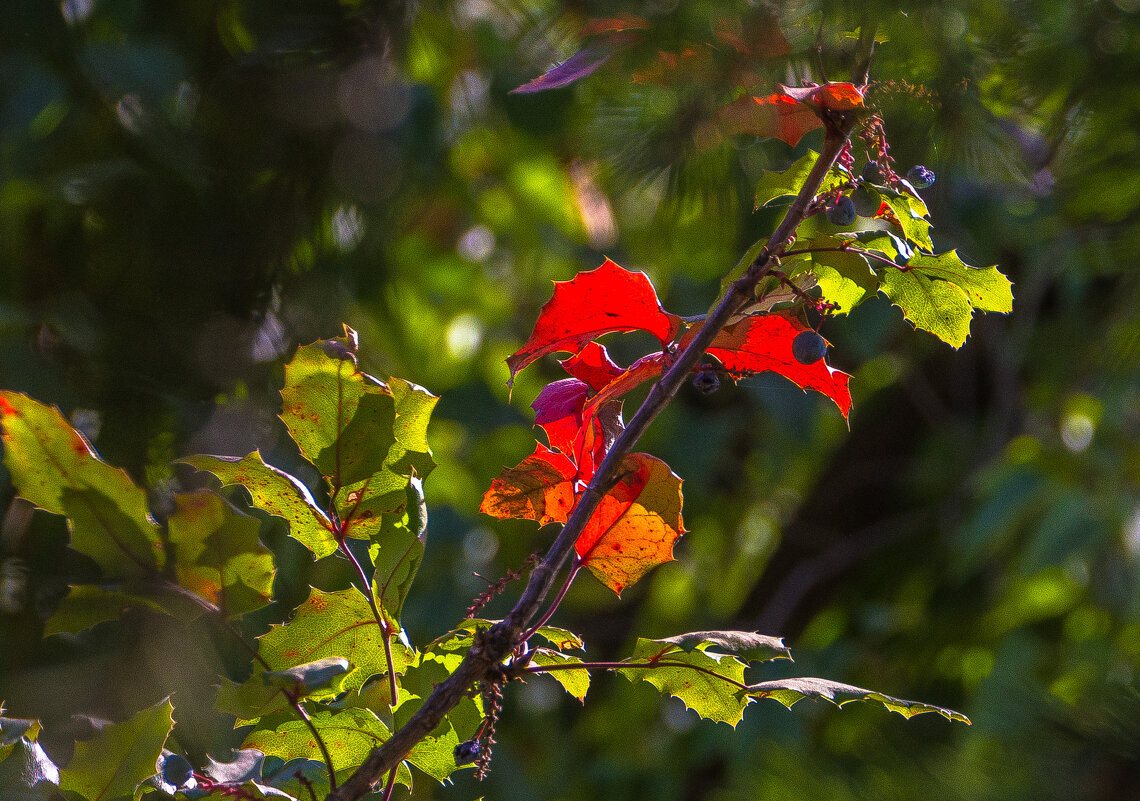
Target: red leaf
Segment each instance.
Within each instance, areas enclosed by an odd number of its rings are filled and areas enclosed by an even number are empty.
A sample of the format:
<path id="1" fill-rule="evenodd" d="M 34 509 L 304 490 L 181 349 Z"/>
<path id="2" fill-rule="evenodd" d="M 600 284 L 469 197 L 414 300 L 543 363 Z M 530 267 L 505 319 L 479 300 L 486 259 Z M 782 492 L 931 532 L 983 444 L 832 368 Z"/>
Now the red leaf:
<path id="1" fill-rule="evenodd" d="M 787 94 L 773 94 L 768 96 L 754 98 L 755 102 L 762 106 L 761 113 L 757 118 L 753 132 L 759 135 L 773 136 L 794 147 L 807 132 L 823 126 L 815 111 L 809 107 L 801 104 Z"/>
<path id="2" fill-rule="evenodd" d="M 579 352 L 585 344 L 607 333 L 641 330 L 651 333 L 664 345 L 671 341 L 681 326 L 680 318 L 663 310 L 652 285 L 644 273 L 627 271 L 608 259 L 598 269 L 578 274 L 568 282 L 556 282 L 553 297 L 542 309 L 531 336 L 520 350 L 507 359 L 512 381 L 515 374 L 540 356 L 559 351 Z"/>
<path id="3" fill-rule="evenodd" d="M 621 478 L 602 500 L 576 543 L 576 550 L 581 561 L 600 580 L 619 595 L 655 566 L 673 560 L 673 545 L 684 532 L 681 516 L 682 497 L 681 481 L 662 460 L 637 452 L 626 457 L 621 466 Z"/>
<path id="4" fill-rule="evenodd" d="M 613 17 L 589 19 L 582 28 L 581 35 L 586 36 L 636 30 L 647 30 L 651 27 L 649 21 L 645 18 L 636 16 L 626 12 L 622 12 Z"/>
<path id="5" fill-rule="evenodd" d="M 611 360 L 605 347 L 595 342 L 590 342 L 579 352 L 567 359 L 560 361 L 561 366 L 573 377 L 587 383 L 592 390 L 599 390 L 623 372 L 622 368 Z"/>
<path id="6" fill-rule="evenodd" d="M 666 368 L 666 356 L 662 353 L 654 353 L 641 358 L 635 362 L 627 369 L 623 371 L 590 399 L 585 408 L 585 415 L 593 415 L 593 410 L 605 403 L 613 401 L 625 394 L 644 382 L 660 376 Z"/>
<path id="7" fill-rule="evenodd" d="M 798 333 L 808 328 L 797 320 L 777 313 L 762 316 L 748 317 L 733 325 L 727 327 L 714 339 L 707 352 L 717 358 L 729 374 L 738 379 L 747 375 L 767 371 L 777 372 L 801 388 L 815 390 L 830 398 L 847 419 L 852 402 L 848 386 L 850 375 L 829 367 L 823 359 L 809 365 L 800 364 L 792 354 L 792 341 Z"/>
<path id="8" fill-rule="evenodd" d="M 865 87 L 858 87 L 850 83 L 838 82 L 833 82 L 821 85 L 811 85 L 804 87 L 790 87 L 779 84 L 784 95 L 791 98 L 796 102 L 803 103 L 823 109 L 834 111 L 844 111 L 863 107 Z"/>
<path id="9" fill-rule="evenodd" d="M 588 385 L 574 377 L 554 382 L 545 386 L 531 406 L 536 412 L 535 423 L 545 431 L 551 448 L 555 449 L 568 456 L 574 456 L 574 440 L 579 436 L 582 428 L 582 411 L 589 389 Z"/>
<path id="10" fill-rule="evenodd" d="M 484 495 L 479 511 L 500 519 L 514 518 L 536 520 L 540 526 L 553 522 L 564 523 L 575 503 L 574 478 L 578 470 L 568 457 L 552 451 L 537 442 L 535 452 L 514 468 L 504 469 Z"/>

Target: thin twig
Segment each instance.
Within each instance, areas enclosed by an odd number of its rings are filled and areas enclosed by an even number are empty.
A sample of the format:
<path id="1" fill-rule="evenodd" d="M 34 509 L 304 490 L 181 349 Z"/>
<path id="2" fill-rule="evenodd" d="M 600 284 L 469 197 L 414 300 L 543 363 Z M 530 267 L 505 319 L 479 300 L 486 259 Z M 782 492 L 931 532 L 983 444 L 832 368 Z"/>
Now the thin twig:
<path id="1" fill-rule="evenodd" d="M 886 256 L 859 248 L 850 246 L 829 246 L 827 247 L 821 247 L 805 248 L 787 251 L 784 255 L 789 256 L 807 254 L 819 252 L 844 252 L 857 254 L 880 262 L 905 272 L 906 267 L 895 262 Z"/>
<path id="2" fill-rule="evenodd" d="M 570 571 L 565 582 L 545 614 L 537 622 L 533 624 L 521 638 L 523 642 L 528 641 L 535 632 L 549 621 L 565 597 L 571 585 L 582 567 L 581 559 L 575 554 Z"/>
<path id="3" fill-rule="evenodd" d="M 334 768 L 330 753 L 323 738 L 296 695 L 291 690 L 283 689 L 283 694 L 313 736 L 324 759 L 329 776 L 330 791 L 335 792 L 337 788 Z"/>
<path id="4" fill-rule="evenodd" d="M 382 801 L 390 801 L 393 794 L 397 775 L 398 767 L 395 767 L 390 770 L 386 786 L 382 797 Z"/>

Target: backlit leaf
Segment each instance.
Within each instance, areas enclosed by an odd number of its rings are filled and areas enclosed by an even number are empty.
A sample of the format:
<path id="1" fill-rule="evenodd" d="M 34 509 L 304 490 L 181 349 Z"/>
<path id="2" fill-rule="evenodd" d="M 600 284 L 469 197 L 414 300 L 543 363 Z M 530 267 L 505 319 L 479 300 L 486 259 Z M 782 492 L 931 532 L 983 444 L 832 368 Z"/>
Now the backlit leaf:
<path id="1" fill-rule="evenodd" d="M 310 713 L 310 719 L 321 735 L 328 749 L 334 770 L 339 777 L 360 765 L 371 750 L 386 741 L 391 733 L 380 719 L 368 709 L 350 708 L 342 711 L 317 710 Z M 275 756 L 287 761 L 295 759 L 310 758 L 319 753 L 318 745 L 308 727 L 301 720 L 289 720 L 272 729 L 256 729 L 250 732 L 243 743 L 243 748 L 256 749 L 268 756 Z M 411 777 L 405 766 L 396 779 L 406 786 L 410 786 Z"/>
<path id="2" fill-rule="evenodd" d="M 912 204 L 908 196 L 889 194 L 883 199 L 893 213 L 892 222 L 897 223 L 908 242 L 928 252 L 933 250 L 933 245 L 929 233 L 931 226 L 930 222 Z"/>
<path id="3" fill-rule="evenodd" d="M 812 108 L 797 102 L 793 97 L 783 93 L 774 93 L 769 95 L 753 97 L 753 101 L 761 107 L 761 116 L 755 125 L 755 134 L 777 138 L 794 147 L 806 133 L 822 127 L 822 121 Z"/>
<path id="4" fill-rule="evenodd" d="M 618 471 L 619 479 L 602 499 L 575 545 L 581 564 L 618 595 L 655 566 L 673 560 L 673 545 L 684 532 L 681 516 L 682 497 L 681 481 L 662 460 L 636 452 L 623 459 Z"/>
<path id="5" fill-rule="evenodd" d="M 387 524 L 375 537 L 370 547 L 370 555 L 374 566 L 372 590 L 382 613 L 398 628 L 404 603 L 422 561 L 426 543 L 427 511 L 420 479 L 412 477 L 407 488 L 405 508 L 397 520 L 395 515 L 386 516 Z"/>
<path id="6" fill-rule="evenodd" d="M 789 708 L 804 698 L 821 698 L 841 706 L 854 701 L 869 701 L 877 703 L 908 718 L 920 714 L 934 712 L 950 720 L 970 724 L 970 720 L 964 715 L 956 711 L 920 702 L 900 699 L 877 692 L 829 680 L 805 677 L 773 680 L 751 685 L 740 694 L 760 698 L 773 698 Z"/>
<path id="7" fill-rule="evenodd" d="M 286 624 L 273 626 L 269 632 L 259 638 L 259 653 L 271 667 L 278 670 L 332 656 L 345 657 L 357 668 L 346 677 L 342 687 L 346 690 L 358 689 L 371 675 L 388 672 L 380 629 L 364 596 L 356 589 L 327 593 L 314 588 L 306 601 L 299 606 L 293 619 Z M 402 672 L 411 655 L 410 650 L 395 638 L 391 642 L 396 672 Z"/>
<path id="8" fill-rule="evenodd" d="M 614 379 L 622 372 L 622 368 L 612 361 L 605 347 L 595 342 L 588 342 L 578 353 L 560 362 L 561 366 L 574 378 L 586 384 L 591 389 L 597 391 Z"/>
<path id="9" fill-rule="evenodd" d="M 513 468 L 504 469 L 484 495 L 479 511 L 500 519 L 514 518 L 535 520 L 540 526 L 553 522 L 565 523 L 575 503 L 575 492 L 573 480 L 577 472 L 575 465 L 565 456 L 537 443 L 535 452 Z"/>
<path id="10" fill-rule="evenodd" d="M 244 457 L 224 457 L 199 455 L 182 458 L 180 462 L 213 474 L 226 486 L 239 484 L 249 491 L 254 506 L 289 522 L 289 534 L 311 550 L 319 559 L 336 551 L 338 545 L 332 531 L 332 523 L 317 504 L 308 488 L 298 479 L 264 462 L 260 453 L 256 451 Z"/>
<path id="11" fill-rule="evenodd" d="M 590 675 L 588 670 L 584 668 L 579 670 L 570 669 L 566 670 L 552 670 L 544 674 L 549 676 L 556 681 L 573 697 L 584 703 L 590 684 Z M 539 648 L 530 654 L 530 664 L 542 667 L 570 665 L 582 665 L 582 659 L 555 651 Z"/>
<path id="12" fill-rule="evenodd" d="M 303 455 L 319 469 L 334 490 L 362 481 L 382 469 L 390 447 L 394 444 L 395 401 L 388 385 L 358 370 L 354 351 L 355 338 L 346 328 L 346 337 L 322 341 L 300 347 L 285 368 L 285 384 L 281 391 L 282 411 L 280 416 Z"/>
<path id="13" fill-rule="evenodd" d="M 740 697 L 739 690 L 743 683 L 745 665 L 738 658 L 696 650 L 686 652 L 678 650 L 660 660 L 663 664 L 637 668 L 617 668 L 616 672 L 633 681 L 640 680 L 648 682 L 664 694 L 677 697 L 702 717 L 718 722 L 724 722 L 734 727 L 742 720 L 744 710 L 751 700 L 748 696 Z M 661 648 L 660 644 L 638 638 L 635 654 Z M 639 663 L 644 661 L 635 658 L 627 661 Z"/>
<path id="14" fill-rule="evenodd" d="M 123 470 L 112 467 L 101 460 L 86 439 L 67 422 L 56 408 L 43 405 L 19 393 L 0 391 L 0 436 L 4 444 L 4 460 L 19 494 L 37 507 L 68 518 L 72 547 L 95 559 L 107 577 L 122 578 L 139 577 L 156 572 L 163 551 L 158 528 L 150 516 L 145 492 L 133 483 Z"/>
<path id="15" fill-rule="evenodd" d="M 269 603 L 272 592 L 274 566 L 272 554 L 258 541 L 259 522 L 255 519 L 239 512 L 217 494 L 203 490 L 192 493 L 175 495 L 175 510 L 168 520 L 168 531 L 171 542 L 176 546 L 176 566 L 179 583 L 218 606 L 228 616 L 240 615 Z"/>
<path id="16" fill-rule="evenodd" d="M 100 730 L 93 739 L 77 743 L 73 757 L 60 774 L 60 789 L 78 793 L 91 801 L 106 801 L 134 795 L 136 786 L 155 773 L 157 761 L 168 736 L 173 728 L 172 705 L 167 698 L 156 705 L 140 711 L 125 722 L 112 724 Z"/>
<path id="17" fill-rule="evenodd" d="M 796 335 L 807 328 L 796 319 L 782 314 L 774 313 L 745 319 L 723 329 L 714 339 L 707 352 L 716 357 L 735 379 L 766 371 L 777 372 L 804 390 L 811 389 L 822 393 L 834 402 L 846 418 L 852 405 L 848 385 L 850 376 L 828 366 L 823 359 L 806 366 L 798 362 L 792 354 L 792 342 Z"/>
<path id="18" fill-rule="evenodd" d="M 538 357 L 558 351 L 577 353 L 589 342 L 606 333 L 642 330 L 654 335 L 663 346 L 672 341 L 680 326 L 680 318 L 663 310 L 653 287 L 645 273 L 627 271 L 608 259 L 599 268 L 579 274 L 569 281 L 556 282 L 553 297 L 542 309 L 532 333 L 522 348 L 507 359 L 512 377 Z"/>

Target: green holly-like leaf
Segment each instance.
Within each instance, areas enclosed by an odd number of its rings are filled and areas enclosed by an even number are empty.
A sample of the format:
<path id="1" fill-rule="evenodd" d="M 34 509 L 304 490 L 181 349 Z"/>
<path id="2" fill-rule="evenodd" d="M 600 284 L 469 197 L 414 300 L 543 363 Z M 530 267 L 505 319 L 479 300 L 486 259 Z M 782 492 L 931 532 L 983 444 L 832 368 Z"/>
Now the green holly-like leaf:
<path id="1" fill-rule="evenodd" d="M 679 651 L 689 653 L 698 650 L 708 650 L 737 657 L 747 662 L 758 662 L 779 659 L 791 659 L 791 654 L 781 638 L 761 634 L 754 632 L 724 630 L 720 631 L 699 631 L 658 639 L 639 639 L 632 659 L 656 661 Z"/>
<path id="2" fill-rule="evenodd" d="M 380 628 L 365 597 L 356 588 L 329 593 L 313 589 L 305 602 L 299 606 L 292 621 L 274 627 L 259 639 L 259 653 L 272 668 L 279 670 L 333 656 L 344 657 L 357 667 L 344 680 L 342 689 L 355 691 L 372 675 L 388 671 Z M 396 673 L 402 673 L 413 655 L 413 651 L 393 637 L 391 645 Z"/>
<path id="3" fill-rule="evenodd" d="M 266 683 L 261 677 L 263 673 L 256 671 L 248 680 L 240 684 L 222 677 L 215 703 L 216 710 L 236 717 L 236 726 L 246 725 L 290 709 L 290 704 L 281 688 Z"/>
<path id="4" fill-rule="evenodd" d="M 846 314 L 868 297 L 875 295 L 879 288 L 880 280 L 868 263 L 866 258 L 853 251 L 817 250 L 816 252 L 797 255 L 784 260 L 785 271 L 789 278 L 794 278 L 808 272 L 814 275 L 824 300 L 838 305 L 837 314 Z M 819 236 L 805 241 L 796 241 L 795 250 L 804 250 L 841 247 L 846 240 L 832 236 Z"/>
<path id="5" fill-rule="evenodd" d="M 888 193 L 884 199 L 896 218 L 906 240 L 919 248 L 928 252 L 933 251 L 933 245 L 929 233 L 931 225 L 926 216 L 925 204 L 919 200 L 917 205 L 911 202 L 915 199 L 911 196 Z"/>
<path id="6" fill-rule="evenodd" d="M 0 435 L 4 444 L 4 461 L 21 496 L 39 508 L 68 518 L 72 546 L 95 560 L 109 578 L 135 578 L 155 573 L 160 562 L 162 547 L 157 526 L 150 517 L 145 492 L 133 483 L 126 473 L 103 462 L 83 436 L 71 427 L 56 408 L 43 405 L 19 393 L 0 391 Z"/>
<path id="7" fill-rule="evenodd" d="M 357 768 L 374 748 L 386 741 L 390 735 L 388 727 L 371 711 L 359 708 L 350 708 L 342 711 L 316 710 L 309 713 L 310 720 L 320 734 L 327 748 L 338 780 Z M 256 749 L 267 756 L 274 756 L 286 761 L 311 758 L 320 751 L 311 731 L 303 721 L 294 719 L 284 721 L 274 728 L 259 728 L 250 732 L 243 743 L 243 748 Z M 411 773 L 402 765 L 396 780 L 411 788 Z"/>
<path id="8" fill-rule="evenodd" d="M 393 394 L 386 384 L 358 369 L 356 357 L 357 339 L 354 331 L 345 326 L 345 337 L 321 341 L 300 347 L 285 368 L 281 418 L 304 457 L 314 464 L 326 479 L 334 492 L 364 480 L 382 469 L 389 450 L 396 440 L 393 430 L 396 413 Z"/>
<path id="9" fill-rule="evenodd" d="M 431 652 L 458 653 L 465 651 L 473 644 L 475 632 L 488 629 L 501 621 L 475 618 L 463 620 L 456 628 L 427 645 L 424 650 Z M 536 629 L 535 634 L 546 640 L 558 650 L 579 649 L 585 648 L 581 637 L 565 628 L 545 625 Z"/>
<path id="10" fill-rule="evenodd" d="M 713 653 L 700 649 L 685 652 L 673 644 L 669 645 L 667 655 L 655 660 L 637 657 L 661 652 L 661 642 L 639 638 L 632 658 L 625 661 L 641 666 L 616 668 L 617 672 L 629 679 L 649 682 L 664 694 L 676 696 L 702 717 L 718 722 L 724 722 L 735 728 L 751 698 L 739 696 L 738 692 L 743 686 L 744 663 L 733 656 Z"/>
<path id="11" fill-rule="evenodd" d="M 420 479 L 412 476 L 406 489 L 406 502 L 401 516 L 386 515 L 384 527 L 374 537 L 369 551 L 374 567 L 372 590 L 382 613 L 397 629 L 405 600 L 421 564 L 426 544 L 427 510 Z"/>
<path id="12" fill-rule="evenodd" d="M 72 760 L 60 774 L 60 786 L 63 790 L 76 792 L 90 801 L 108 801 L 125 797 L 137 797 L 136 788 L 146 779 L 154 775 L 158 758 L 173 727 L 172 706 L 168 698 L 156 705 L 138 712 L 127 721 L 108 726 L 100 731 L 94 739 L 77 743 Z"/>
<path id="13" fill-rule="evenodd" d="M 547 671 L 546 674 L 556 681 L 573 697 L 584 703 L 591 681 L 589 671 L 584 668 L 579 670 L 571 669 L 559 669 Z M 530 654 L 530 664 L 540 667 L 575 665 L 582 665 L 583 661 L 580 658 L 544 648 L 538 648 Z"/>
<path id="14" fill-rule="evenodd" d="M 53 615 L 45 623 L 44 636 L 60 633 L 76 633 L 108 620 L 118 620 L 124 611 L 133 608 L 144 608 L 159 612 L 165 612 L 162 606 L 150 599 L 124 591 L 110 590 L 88 585 L 71 586 L 68 595 L 60 601 Z"/>
<path id="15" fill-rule="evenodd" d="M 908 718 L 920 714 L 934 712 L 952 721 L 959 721 L 970 725 L 970 720 L 964 715 L 953 710 L 925 703 L 896 698 L 878 692 L 824 679 L 806 677 L 774 680 L 748 686 L 741 694 L 757 698 L 770 698 L 778 701 L 789 708 L 804 698 L 821 698 L 840 706 L 856 701 L 869 701 L 877 703 Z"/>
<path id="16" fill-rule="evenodd" d="M 914 256 L 904 269 L 887 269 L 883 272 L 882 291 L 893 303 L 901 308 L 906 318 L 917 327 L 932 333 L 955 348 L 960 347 L 968 337 L 973 310 L 1007 313 L 1012 310 L 1012 283 L 994 267 L 979 269 L 964 264 L 954 250 L 937 256 L 921 254 Z"/>
<path id="17" fill-rule="evenodd" d="M 317 558 L 328 556 L 338 548 L 331 521 L 318 506 L 310 491 L 299 479 L 264 462 L 260 453 L 256 451 L 242 458 L 197 455 L 184 458 L 178 461 L 215 475 L 224 486 L 241 485 L 250 493 L 253 506 L 286 520 L 289 524 L 289 534 L 311 550 Z"/>
<path id="18" fill-rule="evenodd" d="M 179 583 L 218 606 L 226 616 L 237 616 L 261 607 L 269 602 L 272 592 L 274 566 L 272 554 L 258 541 L 259 522 L 255 519 L 239 512 L 223 499 L 212 492 L 204 490 L 175 496 L 175 510 L 168 520 L 168 532 L 171 543 L 175 546 L 175 561 Z"/>
<path id="19" fill-rule="evenodd" d="M 359 539 L 376 538 L 384 525 L 384 516 L 407 511 L 407 487 L 412 476 L 424 479 L 436 467 L 426 440 L 427 425 L 438 398 L 422 388 L 401 379 L 393 378 L 387 383 L 395 402 L 394 440 L 384 457 L 382 469 L 361 481 L 346 487 L 334 497 L 336 511 L 346 535 Z"/>
<path id="20" fill-rule="evenodd" d="M 755 195 L 755 208 L 760 208 L 775 204 L 776 199 L 794 197 L 799 192 L 819 157 L 817 153 L 809 150 L 803 156 L 782 172 L 769 171 L 763 174 L 757 184 Z M 830 169 L 821 186 L 820 192 L 823 193 L 846 181 L 847 178 L 834 169 Z"/>

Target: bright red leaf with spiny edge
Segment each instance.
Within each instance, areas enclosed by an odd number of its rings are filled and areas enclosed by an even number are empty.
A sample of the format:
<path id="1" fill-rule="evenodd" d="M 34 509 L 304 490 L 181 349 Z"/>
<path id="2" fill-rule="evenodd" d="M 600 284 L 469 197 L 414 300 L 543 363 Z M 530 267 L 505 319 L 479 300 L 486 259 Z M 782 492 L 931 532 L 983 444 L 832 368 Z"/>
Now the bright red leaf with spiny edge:
<path id="1" fill-rule="evenodd" d="M 815 390 L 830 398 L 847 419 L 852 402 L 848 386 L 850 375 L 829 367 L 823 359 L 809 365 L 800 364 L 792 354 L 792 342 L 797 334 L 808 329 L 796 319 L 779 313 L 760 316 L 748 317 L 722 330 L 714 339 L 707 352 L 719 360 L 729 374 L 735 379 L 761 372 L 770 371 L 778 373 L 802 388 Z M 682 346 L 695 333 L 695 329 L 682 339 Z"/>
<path id="2" fill-rule="evenodd" d="M 579 274 L 569 281 L 556 282 L 553 297 L 542 309 L 532 334 L 522 348 L 507 359 L 512 379 L 523 368 L 541 356 L 560 351 L 577 353 L 589 342 L 607 333 L 644 330 L 656 337 L 663 346 L 671 342 L 682 324 L 679 317 L 664 311 L 650 281 L 644 273 L 627 271 L 608 259 L 599 268 Z"/>
<path id="3" fill-rule="evenodd" d="M 667 367 L 667 356 L 662 353 L 653 353 L 639 359 L 598 391 L 589 401 L 585 409 L 585 415 L 590 416 L 605 403 L 614 401 L 646 381 L 651 380 L 661 375 Z"/>

